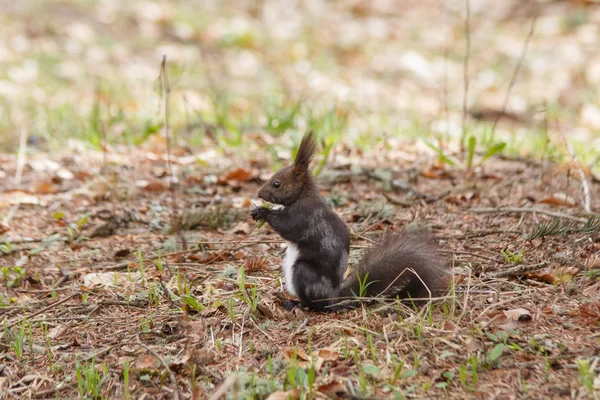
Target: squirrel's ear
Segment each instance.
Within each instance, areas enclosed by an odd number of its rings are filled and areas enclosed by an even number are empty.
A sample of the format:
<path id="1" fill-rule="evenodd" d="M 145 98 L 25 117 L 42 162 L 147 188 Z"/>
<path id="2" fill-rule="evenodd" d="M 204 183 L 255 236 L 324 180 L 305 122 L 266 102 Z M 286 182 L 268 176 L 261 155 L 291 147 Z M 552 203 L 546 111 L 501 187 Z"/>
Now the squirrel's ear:
<path id="1" fill-rule="evenodd" d="M 314 135 L 313 131 L 308 131 L 304 136 L 300 144 L 294 163 L 294 169 L 299 170 L 308 170 L 311 162 L 315 154 L 317 144 Z"/>

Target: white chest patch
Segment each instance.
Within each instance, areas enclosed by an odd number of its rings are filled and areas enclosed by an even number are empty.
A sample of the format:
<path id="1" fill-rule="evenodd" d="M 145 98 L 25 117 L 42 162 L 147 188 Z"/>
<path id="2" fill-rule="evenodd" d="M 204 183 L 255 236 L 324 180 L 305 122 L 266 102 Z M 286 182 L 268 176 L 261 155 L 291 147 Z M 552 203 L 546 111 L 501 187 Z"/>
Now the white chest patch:
<path id="1" fill-rule="evenodd" d="M 299 251 L 297 246 L 291 242 L 287 242 L 287 247 L 285 256 L 283 261 L 282 270 L 285 286 L 287 291 L 292 295 L 297 297 L 297 296 L 293 282 L 293 266 L 295 262 L 299 255 Z"/>

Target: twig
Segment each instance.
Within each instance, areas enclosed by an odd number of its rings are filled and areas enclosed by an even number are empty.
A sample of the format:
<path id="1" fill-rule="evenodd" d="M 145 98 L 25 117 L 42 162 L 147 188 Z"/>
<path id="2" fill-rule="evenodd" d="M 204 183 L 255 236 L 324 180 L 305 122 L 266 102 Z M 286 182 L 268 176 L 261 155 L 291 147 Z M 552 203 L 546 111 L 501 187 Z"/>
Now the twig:
<path id="1" fill-rule="evenodd" d="M 169 180 L 169 188 L 171 197 L 172 209 L 172 220 L 174 233 L 179 239 L 184 250 L 187 250 L 187 244 L 182 234 L 178 216 L 178 210 L 176 196 L 175 183 L 171 160 L 171 149 L 170 120 L 170 98 L 171 88 L 169 82 L 167 67 L 167 59 L 166 55 L 163 55 L 160 72 L 160 80 L 162 88 L 164 92 L 164 105 L 165 127 L 165 131 L 167 155 L 167 173 Z"/>
<path id="2" fill-rule="evenodd" d="M 502 107 L 501 112 L 496 115 L 492 124 L 491 131 L 491 136 L 493 137 L 499 118 L 505 114 L 507 109 L 510 98 L 511 93 L 527 53 L 529 43 L 534 34 L 537 17 L 536 15 L 532 20 L 530 25 L 530 29 L 524 43 L 521 55 L 518 61 L 512 76 L 504 98 Z"/>
<path id="3" fill-rule="evenodd" d="M 502 278 L 509 277 L 518 276 L 531 271 L 544 267 L 549 264 L 547 261 L 544 261 L 536 264 L 526 265 L 519 265 L 515 267 L 496 272 L 489 273 L 484 276 L 487 278 Z"/>
<path id="4" fill-rule="evenodd" d="M 378 242 L 361 235 L 356 233 L 352 232 L 352 235 L 358 238 L 369 242 L 375 245 L 379 245 L 379 243 Z"/>
<path id="5" fill-rule="evenodd" d="M 504 212 L 525 213 L 533 213 L 542 214 L 555 217 L 568 219 L 580 222 L 585 222 L 588 220 L 583 218 L 573 216 L 568 214 L 535 208 L 517 207 L 504 207 L 500 208 L 474 208 L 469 210 L 469 212 L 478 213 L 500 213 Z"/>
<path id="6" fill-rule="evenodd" d="M 469 80 L 469 66 L 471 41 L 470 34 L 470 0 L 465 0 L 465 53 L 463 63 L 464 84 L 463 91 L 462 135 L 461 140 L 461 151 L 464 151 L 464 146 L 467 127 L 466 127 L 468 111 L 467 112 L 468 102 Z"/>
<path id="7" fill-rule="evenodd" d="M 24 316 L 18 320 L 7 324 L 6 327 L 10 328 L 24 321 L 28 318 L 31 318 L 44 313 L 51 309 L 56 307 L 68 301 L 74 297 L 78 295 L 78 293 L 75 293 L 44 308 L 38 311 L 33 313 L 34 314 Z"/>
<path id="8" fill-rule="evenodd" d="M 173 400 L 179 400 L 179 394 L 177 381 L 175 376 L 173 372 L 169 367 L 169 366 L 161 356 L 148 346 L 143 343 L 140 339 L 138 334 L 136 338 L 137 343 L 143 347 L 149 352 L 156 358 L 158 359 L 167 371 L 169 375 L 171 382 L 173 386 Z"/>
<path id="9" fill-rule="evenodd" d="M 467 311 L 467 306 L 469 298 L 470 291 L 471 285 L 472 272 L 471 268 L 467 268 L 469 269 L 469 275 L 467 283 L 467 288 L 464 296 L 463 309 L 457 321 L 457 326 L 459 325 Z"/>
<path id="10" fill-rule="evenodd" d="M 470 232 L 469 233 L 453 235 L 437 235 L 436 238 L 441 239 L 465 239 L 482 237 L 491 235 L 500 234 L 521 234 L 522 232 L 515 230 L 484 230 L 480 231 Z"/>

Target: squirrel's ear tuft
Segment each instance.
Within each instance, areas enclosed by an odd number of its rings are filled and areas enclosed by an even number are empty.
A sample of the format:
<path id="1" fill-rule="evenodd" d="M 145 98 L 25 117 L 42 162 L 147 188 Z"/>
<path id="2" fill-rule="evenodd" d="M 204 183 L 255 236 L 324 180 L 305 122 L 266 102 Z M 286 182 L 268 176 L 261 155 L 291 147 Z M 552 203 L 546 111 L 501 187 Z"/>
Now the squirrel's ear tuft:
<path id="1" fill-rule="evenodd" d="M 304 136 L 300 144 L 294 163 L 294 168 L 299 169 L 308 170 L 309 166 L 315 154 L 317 144 L 314 135 L 313 131 L 308 131 Z"/>

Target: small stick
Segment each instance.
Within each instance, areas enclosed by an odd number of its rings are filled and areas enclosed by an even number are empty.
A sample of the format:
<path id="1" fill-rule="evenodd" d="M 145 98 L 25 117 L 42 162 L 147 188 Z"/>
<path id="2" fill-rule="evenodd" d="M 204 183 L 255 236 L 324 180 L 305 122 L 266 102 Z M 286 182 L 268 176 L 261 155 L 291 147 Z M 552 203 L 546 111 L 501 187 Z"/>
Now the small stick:
<path id="1" fill-rule="evenodd" d="M 548 265 L 548 261 L 544 261 L 536 264 L 526 265 L 521 265 L 501 271 L 489 273 L 484 277 L 488 278 L 496 278 L 517 276 L 528 272 Z"/>
<path id="2" fill-rule="evenodd" d="M 537 15 L 531 20 L 530 29 L 524 43 L 521 55 L 518 61 L 512 76 L 508 87 L 505 95 L 502 107 L 501 112 L 496 115 L 493 122 L 491 129 L 491 136 L 493 137 L 499 118 L 505 114 L 507 109 L 511 93 L 514 86 L 516 82 L 517 78 L 527 53 L 529 43 L 534 34 Z"/>
<path id="3" fill-rule="evenodd" d="M 11 328 L 16 325 L 24 321 L 28 318 L 31 318 L 44 313 L 51 309 L 56 307 L 68 301 L 79 294 L 75 293 L 44 308 L 38 311 L 33 313 L 33 314 L 24 316 L 18 320 L 7 324 L 6 327 Z"/>
<path id="4" fill-rule="evenodd" d="M 169 180 L 169 187 L 171 196 L 172 210 L 172 220 L 174 233 L 180 241 L 184 250 L 188 247 L 185 239 L 182 234 L 180 224 L 179 224 L 175 185 L 173 171 L 171 160 L 171 146 L 170 123 L 170 98 L 171 88 L 169 83 L 167 67 L 167 59 L 166 55 L 163 55 L 160 72 L 160 80 L 162 88 L 164 91 L 165 100 L 164 104 L 165 126 L 166 145 L 167 153 L 167 173 Z"/>
<path id="5" fill-rule="evenodd" d="M 465 0 L 465 28 L 464 26 L 465 34 L 465 53 L 463 63 L 464 84 L 463 91 L 462 135 L 460 144 L 461 148 L 461 151 L 464 151 L 464 145 L 466 137 L 467 110 L 468 104 L 469 80 L 469 66 L 471 41 L 470 34 L 470 0 Z"/>
<path id="6" fill-rule="evenodd" d="M 137 343 L 143 347 L 149 352 L 156 358 L 158 359 L 165 368 L 169 374 L 170 379 L 173 386 L 173 400 L 179 400 L 179 394 L 177 381 L 175 376 L 173 372 L 165 361 L 161 356 L 148 346 L 141 342 L 139 335 L 136 335 L 136 339 Z"/>
<path id="7" fill-rule="evenodd" d="M 499 213 L 504 212 L 527 213 L 535 213 L 547 215 L 555 217 L 568 219 L 580 222 L 586 222 L 587 220 L 583 218 L 573 216 L 568 214 L 541 209 L 534 208 L 518 207 L 502 207 L 500 208 L 474 208 L 469 210 L 470 212 L 477 213 Z"/>

